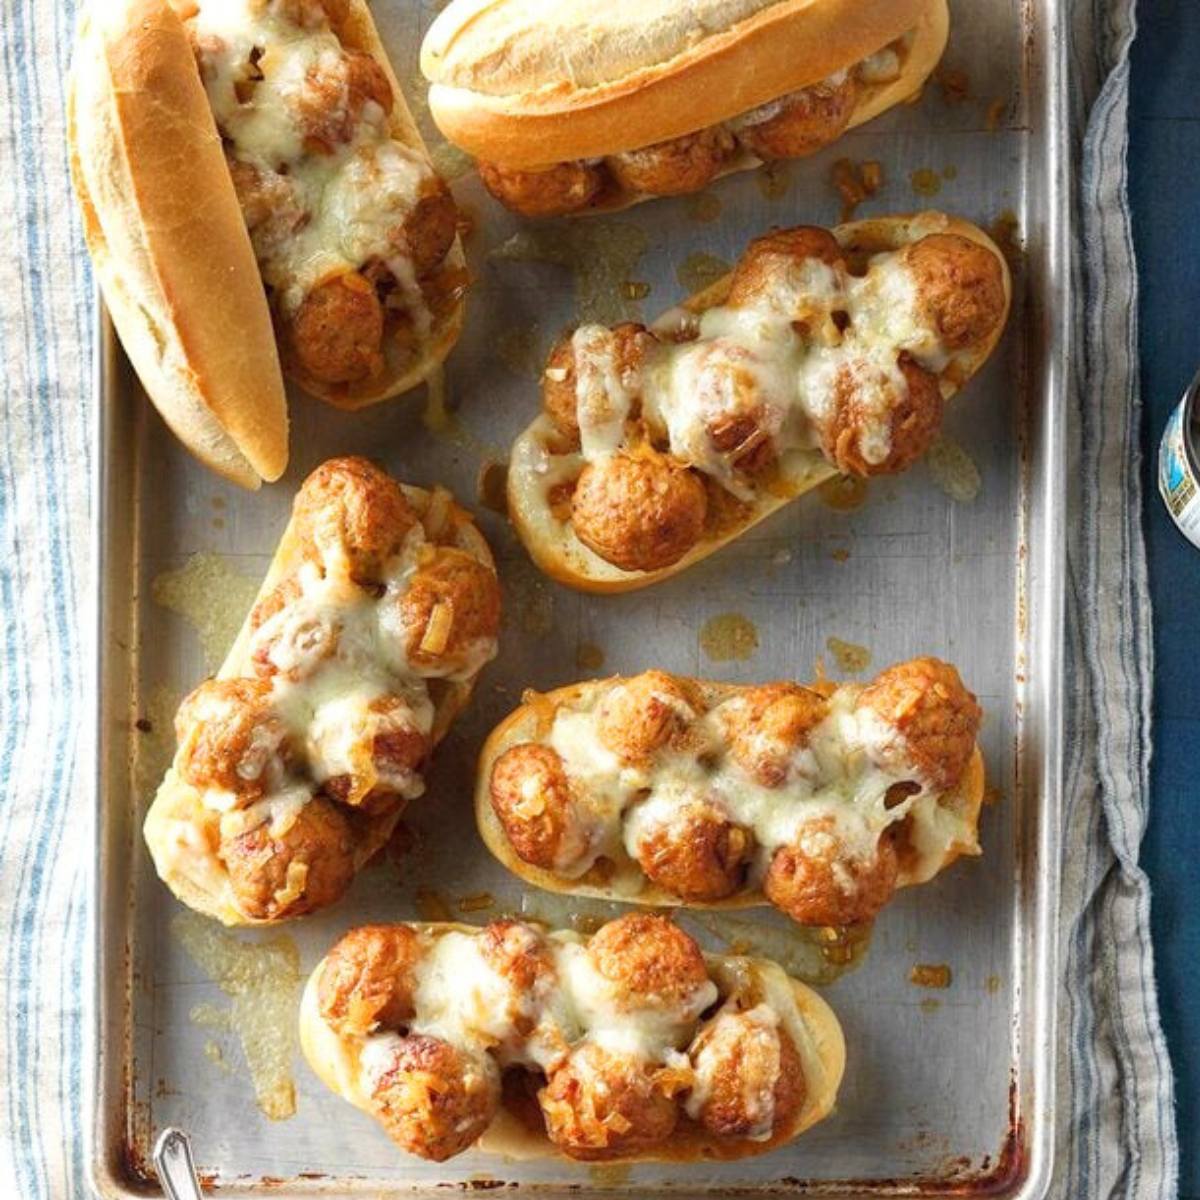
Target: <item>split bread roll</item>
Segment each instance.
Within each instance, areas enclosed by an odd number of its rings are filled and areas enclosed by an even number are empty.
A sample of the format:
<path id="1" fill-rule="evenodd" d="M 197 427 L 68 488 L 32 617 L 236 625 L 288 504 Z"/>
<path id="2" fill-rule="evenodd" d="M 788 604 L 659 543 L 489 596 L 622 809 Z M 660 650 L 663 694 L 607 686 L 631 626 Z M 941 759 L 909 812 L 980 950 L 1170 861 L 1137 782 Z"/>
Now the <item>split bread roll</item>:
<path id="1" fill-rule="evenodd" d="M 98 279 L 121 340 L 150 398 L 188 449 L 217 472 L 248 488 L 281 476 L 287 462 L 287 413 L 281 368 L 305 388 L 339 407 L 356 408 L 399 394 L 425 381 L 444 359 L 461 329 L 466 275 L 453 198 L 434 171 L 364 2 L 357 0 L 94 0 L 83 15 L 72 69 L 68 124 L 73 179 Z"/>
<path id="2" fill-rule="evenodd" d="M 176 718 L 177 752 L 145 819 L 144 835 L 160 877 L 183 903 L 228 925 L 267 924 L 305 914 L 338 901 L 362 866 L 387 843 L 408 801 L 422 794 L 429 756 L 469 699 L 480 670 L 496 653 L 500 595 L 491 552 L 469 516 L 445 490 L 403 486 L 363 458 L 329 459 L 305 481 L 256 601 L 216 678 L 201 685 L 181 705 Z"/>
<path id="3" fill-rule="evenodd" d="M 863 476 L 901 472 L 923 455 L 940 430 L 944 404 L 978 372 L 999 343 L 1011 304 L 1011 278 L 1003 256 L 985 232 L 965 220 L 932 212 L 859 221 L 829 230 L 806 226 L 769 233 L 752 242 L 731 274 L 667 313 L 650 327 L 583 325 L 559 340 L 542 375 L 543 411 L 514 442 L 508 476 L 508 513 L 536 565 L 559 582 L 589 592 L 616 592 L 640 588 L 667 578 L 713 553 L 794 499 L 840 473 Z"/>
<path id="4" fill-rule="evenodd" d="M 299 1018 L 301 1047 L 312 1069 L 331 1090 L 375 1118 L 405 1151 L 441 1162 L 471 1147 L 521 1160 L 559 1153 L 585 1161 L 692 1161 L 741 1158 L 775 1149 L 824 1118 L 833 1110 L 846 1059 L 843 1033 L 832 1010 L 816 993 L 765 959 L 703 954 L 695 941 L 664 917 L 635 912 L 608 923 L 590 937 L 503 918 L 482 929 L 454 923 L 367 926 L 348 932 L 315 969 L 304 991 Z"/>
<path id="5" fill-rule="evenodd" d="M 720 176 L 773 159 L 808 155 L 897 104 L 915 98 L 942 55 L 950 30 L 946 0 L 671 0 L 452 0 L 430 28 L 420 51 L 432 115 L 445 137 L 480 160 L 484 182 L 500 201 L 529 217 L 615 209 L 650 197 L 698 190 Z"/>
<path id="6" fill-rule="evenodd" d="M 799 923 L 811 926 L 846 926 L 872 921 L 898 888 L 926 882 L 962 855 L 979 855 L 978 820 L 984 789 L 984 766 L 975 740 L 982 712 L 953 667 L 926 657 L 883 670 L 870 684 L 725 684 L 649 671 L 635 677 L 588 681 L 528 697 L 490 734 L 481 753 L 475 802 L 477 824 L 488 849 L 510 871 L 535 886 L 555 892 L 651 905 L 730 909 L 773 904 Z"/>

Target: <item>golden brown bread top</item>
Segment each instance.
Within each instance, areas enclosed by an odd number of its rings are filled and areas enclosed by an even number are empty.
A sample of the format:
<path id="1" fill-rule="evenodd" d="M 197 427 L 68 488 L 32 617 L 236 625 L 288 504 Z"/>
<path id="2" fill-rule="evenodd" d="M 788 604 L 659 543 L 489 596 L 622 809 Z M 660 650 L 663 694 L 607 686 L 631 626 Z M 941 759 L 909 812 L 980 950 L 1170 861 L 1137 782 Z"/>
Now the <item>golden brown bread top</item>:
<path id="1" fill-rule="evenodd" d="M 288 461 L 286 405 L 271 321 L 250 242 L 228 175 L 221 145 L 183 26 L 163 0 L 117 0 L 92 6 L 83 23 L 73 67 L 71 129 L 73 175 L 84 216 L 85 235 L 117 330 L 150 396 L 178 436 L 207 464 L 247 487 L 279 477 Z"/>

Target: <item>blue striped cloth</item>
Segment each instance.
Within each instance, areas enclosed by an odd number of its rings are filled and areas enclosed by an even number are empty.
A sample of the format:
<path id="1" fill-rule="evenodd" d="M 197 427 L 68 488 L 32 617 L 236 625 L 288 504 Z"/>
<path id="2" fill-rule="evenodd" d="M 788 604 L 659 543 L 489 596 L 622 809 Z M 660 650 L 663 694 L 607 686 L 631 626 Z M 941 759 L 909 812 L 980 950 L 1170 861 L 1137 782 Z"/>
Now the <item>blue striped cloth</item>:
<path id="1" fill-rule="evenodd" d="M 87 936 L 94 745 L 90 725 L 94 585 L 90 544 L 93 409 L 91 281 L 69 188 L 64 140 L 65 78 L 75 14 L 70 0 L 5 0 L 0 26 L 0 222 L 6 266 L 0 306 L 3 407 L 0 484 L 0 924 L 6 933 L 0 979 L 0 1195 L 32 1198 L 88 1195 L 82 1152 L 87 1091 L 86 992 L 91 969 Z M 1178 1163 L 1170 1069 L 1158 1021 L 1148 923 L 1149 891 L 1136 860 L 1146 818 L 1151 649 L 1138 485 L 1135 274 L 1125 194 L 1127 51 L 1134 32 L 1133 0 L 1074 0 L 1074 112 L 1080 168 L 1076 213 L 1081 236 L 1075 268 L 1078 366 L 1072 400 L 1072 505 L 1068 611 L 1068 786 L 1061 936 L 1063 967 L 1058 1085 L 1059 1134 L 1053 1194 L 1073 1200 L 1120 1196 L 1148 1200 L 1174 1195 Z"/>

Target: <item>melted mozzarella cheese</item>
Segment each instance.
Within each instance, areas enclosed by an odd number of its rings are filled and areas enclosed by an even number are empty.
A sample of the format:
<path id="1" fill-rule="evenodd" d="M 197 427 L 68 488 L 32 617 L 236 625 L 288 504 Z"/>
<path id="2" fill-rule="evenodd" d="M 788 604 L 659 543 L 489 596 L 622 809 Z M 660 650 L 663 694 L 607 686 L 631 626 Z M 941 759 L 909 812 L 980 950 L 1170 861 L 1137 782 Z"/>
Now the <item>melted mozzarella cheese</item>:
<path id="1" fill-rule="evenodd" d="M 744 427 L 769 440 L 778 455 L 819 447 L 843 405 L 851 404 L 858 453 L 869 464 L 885 463 L 892 449 L 892 412 L 907 399 L 908 386 L 898 364 L 900 353 L 909 353 L 924 367 L 937 373 L 947 367 L 949 356 L 923 311 L 915 280 L 900 251 L 876 255 L 862 279 L 812 257 L 776 272 L 770 288 L 737 307 L 716 306 L 686 320 L 692 340 L 656 342 L 648 349 L 642 375 L 642 411 L 647 426 L 665 439 L 673 456 L 709 475 L 740 500 L 753 500 L 755 481 L 740 474 L 735 460 L 745 447 L 716 445 L 716 433 Z M 574 336 L 583 461 L 597 461 L 620 448 L 631 399 L 625 383 L 596 348 L 606 343 L 596 327 L 586 326 Z M 667 338 L 686 319 L 675 310 L 655 326 Z M 552 473 L 547 464 L 545 487 Z"/>
<path id="2" fill-rule="evenodd" d="M 611 456 L 623 442 L 632 399 L 632 395 L 623 377 L 613 333 L 606 327 L 594 324 L 583 324 L 572 335 L 571 344 L 575 360 L 577 417 L 584 456 L 591 462 L 597 462 Z"/>
<path id="3" fill-rule="evenodd" d="M 419 339 L 428 336 L 432 317 L 415 278 L 399 227 L 418 202 L 421 186 L 433 174 L 425 154 L 391 139 L 386 112 L 373 100 L 364 101 L 350 141 L 316 151 L 309 147 L 300 111 L 304 103 L 325 105 L 334 125 L 347 116 L 350 97 L 341 71 L 345 50 L 331 28 L 305 29 L 288 20 L 278 7 L 247 0 L 199 0 L 199 10 L 191 20 L 192 33 L 203 55 L 205 85 L 213 115 L 233 157 L 266 172 L 285 171 L 301 214 L 289 236 L 256 239 L 255 247 L 264 280 L 278 292 L 284 312 L 293 313 L 313 287 L 325 279 L 380 258 L 395 278 Z"/>
<path id="4" fill-rule="evenodd" d="M 677 1005 L 635 1006 L 622 994 L 623 989 L 598 972 L 584 946 L 567 944 L 559 949 L 556 958 L 561 979 L 585 1036 L 607 1050 L 659 1062 L 666 1061 L 668 1052 L 677 1050 L 689 1040 L 700 1014 L 718 999 L 718 988 L 709 978 Z"/>
<path id="5" fill-rule="evenodd" d="M 438 1037 L 457 1045 L 475 1045 L 485 1049 L 510 1042 L 517 1037 L 516 1021 L 522 1016 L 528 1016 L 533 997 L 519 991 L 504 977 L 491 967 L 481 952 L 479 936 L 452 931 L 441 934 L 427 945 L 417 965 L 414 995 L 415 1018 L 409 1023 L 412 1031 Z"/>
<path id="6" fill-rule="evenodd" d="M 739 1108 L 749 1118 L 751 1125 L 745 1136 L 752 1140 L 767 1140 L 774 1131 L 775 1111 L 775 1088 L 780 1072 L 779 1014 L 769 1004 L 761 1003 L 741 1013 L 731 1009 L 719 1012 L 708 1028 L 708 1043 L 693 1059 L 694 1083 L 684 1106 L 690 1119 L 699 1120 L 704 1109 L 711 1099 L 718 1076 L 734 1071 L 740 1085 L 741 1092 Z M 739 1045 L 748 1038 L 757 1043 L 757 1056 L 764 1068 L 761 1076 L 744 1069 Z"/>
<path id="7" fill-rule="evenodd" d="M 628 767 L 602 743 L 597 733 L 597 717 L 604 701 L 594 693 L 578 707 L 560 706 L 544 741 L 558 752 L 590 819 L 598 825 L 590 854 L 573 864 L 572 877 L 584 873 L 602 853 L 611 856 L 617 847 L 633 860 L 652 833 L 679 828 L 687 805 L 702 800 L 755 834 L 755 853 L 748 884 L 758 886 L 778 847 L 797 844 L 815 827 L 831 829 L 841 846 L 843 857 L 867 859 L 873 856 L 881 833 L 910 814 L 919 827 L 914 840 L 921 855 L 935 856 L 950 846 L 974 846 L 974 833 L 960 815 L 944 806 L 912 762 L 902 735 L 869 707 L 855 707 L 862 687 L 845 683 L 830 696 L 827 714 L 792 753 L 781 786 L 765 787 L 732 756 L 726 739 L 723 711 L 741 704 L 736 694 L 694 721 L 686 748 L 664 747 L 644 762 Z M 778 754 L 779 746 L 758 730 L 751 733 L 745 749 L 751 758 Z M 889 802 L 889 789 L 901 782 L 916 784 L 917 792 Z"/>

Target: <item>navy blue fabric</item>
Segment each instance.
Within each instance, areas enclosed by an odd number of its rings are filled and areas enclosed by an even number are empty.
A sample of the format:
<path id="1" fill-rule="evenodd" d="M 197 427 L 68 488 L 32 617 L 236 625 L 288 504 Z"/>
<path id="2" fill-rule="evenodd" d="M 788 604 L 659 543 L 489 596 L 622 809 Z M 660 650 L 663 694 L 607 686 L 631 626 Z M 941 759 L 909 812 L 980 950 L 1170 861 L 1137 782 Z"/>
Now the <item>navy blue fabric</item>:
<path id="1" fill-rule="evenodd" d="M 1194 181 L 1200 158 L 1200 5 L 1194 0 L 1143 0 L 1139 7 L 1139 37 L 1133 52 L 1130 117 L 1130 196 L 1140 281 L 1140 356 L 1143 404 L 1143 469 L 1147 498 L 1144 516 L 1154 614 L 1155 653 L 1154 722 L 1150 820 L 1142 860 L 1155 892 L 1152 916 L 1162 1018 L 1174 1066 L 1181 1156 L 1181 1197 L 1200 1200 L 1200 1007 L 1195 998 L 1200 988 L 1200 789 L 1195 762 L 1200 754 L 1200 553 L 1181 537 L 1155 495 L 1155 465 L 1163 425 L 1200 363 L 1200 189 Z"/>

